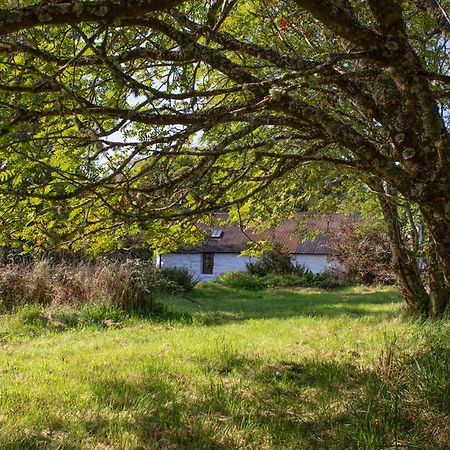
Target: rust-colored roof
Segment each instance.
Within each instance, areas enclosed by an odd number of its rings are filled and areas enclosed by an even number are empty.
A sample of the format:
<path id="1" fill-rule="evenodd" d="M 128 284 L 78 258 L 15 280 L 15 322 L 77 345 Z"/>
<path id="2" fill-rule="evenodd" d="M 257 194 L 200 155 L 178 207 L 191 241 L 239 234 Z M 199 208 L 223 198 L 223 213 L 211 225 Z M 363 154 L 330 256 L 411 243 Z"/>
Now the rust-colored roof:
<path id="1" fill-rule="evenodd" d="M 286 252 L 292 254 L 309 254 L 328 255 L 331 251 L 327 244 L 333 231 L 346 221 L 350 219 L 355 220 L 357 216 L 334 213 L 321 213 L 304 212 L 296 214 L 293 219 L 286 220 L 279 225 L 263 233 L 255 233 L 247 229 L 241 229 L 240 225 L 235 223 L 216 226 L 223 231 L 221 238 L 207 237 L 202 245 L 196 246 L 186 246 L 179 249 L 177 253 L 200 253 L 204 252 L 219 253 L 239 253 L 249 247 L 249 242 L 265 240 L 280 243 Z M 314 239 L 301 239 L 304 235 L 311 232 L 318 236 Z M 221 221 L 226 220 L 227 214 L 219 213 L 214 216 Z"/>

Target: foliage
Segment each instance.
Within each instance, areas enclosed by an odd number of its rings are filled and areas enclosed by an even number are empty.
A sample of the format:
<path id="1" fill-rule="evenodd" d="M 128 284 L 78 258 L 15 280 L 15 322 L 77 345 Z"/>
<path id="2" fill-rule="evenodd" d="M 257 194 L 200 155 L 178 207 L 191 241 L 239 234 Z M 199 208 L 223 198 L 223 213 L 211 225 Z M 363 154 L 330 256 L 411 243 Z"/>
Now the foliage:
<path id="1" fill-rule="evenodd" d="M 355 283 L 350 280 L 346 279 L 340 271 L 336 271 L 331 269 L 317 274 L 306 273 L 303 278 L 304 286 L 310 286 L 328 290 L 333 289 L 338 289 Z"/>
<path id="2" fill-rule="evenodd" d="M 37 304 L 46 306 L 53 305 L 93 305 L 91 311 L 101 307 L 102 302 L 107 302 L 113 308 L 128 311 L 153 311 L 160 308 L 155 299 L 157 292 L 184 292 L 192 289 L 194 280 L 188 273 L 182 270 L 164 271 L 154 270 L 148 261 L 134 260 L 129 260 L 114 262 L 103 260 L 91 262 L 70 263 L 66 262 L 52 263 L 48 260 L 40 260 L 35 262 L 13 263 L 0 267 L 0 304 L 3 309 L 10 310 L 20 305 Z"/>
<path id="3" fill-rule="evenodd" d="M 244 272 L 236 272 L 229 276 L 222 276 L 220 280 L 231 286 L 238 288 L 244 288 L 252 290 L 261 289 L 261 285 L 267 288 L 286 287 L 316 287 L 326 289 L 332 289 L 341 287 L 348 283 L 349 279 L 345 282 L 340 272 L 332 270 L 325 271 L 319 274 L 314 274 L 303 265 L 293 265 L 290 254 L 284 253 L 280 243 L 275 243 L 257 259 L 249 261 L 246 265 L 248 275 Z M 261 278 L 257 281 L 254 276 Z"/>
<path id="4" fill-rule="evenodd" d="M 302 286 L 303 278 L 297 275 L 291 274 L 282 275 L 270 273 L 263 276 L 262 279 L 264 286 L 268 288 L 278 288 L 293 287 L 297 287 Z"/>
<path id="5" fill-rule="evenodd" d="M 246 265 L 247 271 L 251 274 L 261 276 L 271 273 L 276 274 L 290 274 L 294 272 L 294 266 L 292 263 L 290 254 L 284 252 L 281 244 L 277 242 L 273 244 L 269 250 L 263 252 L 259 258 L 255 260 L 250 260 Z"/>
<path id="6" fill-rule="evenodd" d="M 392 255 L 388 236 L 385 231 L 369 226 L 368 222 L 359 224 L 353 221 L 349 221 L 335 231 L 330 244 L 332 250 L 333 258 L 341 263 L 348 279 L 352 279 L 365 284 L 390 284 L 395 283 L 396 278 L 392 268 Z"/>
<path id="7" fill-rule="evenodd" d="M 421 1 L 354 2 L 333 0 L 321 2 L 251 0 L 244 2 L 143 2 L 119 0 L 106 5 L 83 1 L 61 4 L 12 2 L 3 5 L 0 50 L 0 101 L 3 123 L 0 141 L 0 204 L 3 212 L 1 243 L 19 243 L 28 249 L 61 247 L 65 249 L 90 248 L 93 253 L 123 245 L 126 237 L 139 235 L 155 247 L 172 247 L 191 234 L 180 231 L 193 228 L 192 221 L 182 219 L 234 204 L 260 218 L 283 215 L 296 204 L 296 192 L 308 190 L 303 180 L 313 179 L 326 188 L 318 172 L 339 171 L 338 179 L 352 178 L 362 186 L 372 177 L 392 186 L 421 210 L 434 233 L 443 261 L 448 225 L 448 141 L 447 50 L 441 39 L 448 32 L 445 17 L 440 8 L 426 8 Z M 180 220 L 167 227 L 167 219 Z"/>
<path id="8" fill-rule="evenodd" d="M 31 327 L 16 319 L 22 310 L 1 317 L 0 332 L 1 346 L 0 447 L 13 449 L 32 448 L 121 448 L 261 449 L 274 450 L 301 448 L 342 450 L 394 448 L 447 449 L 450 441 L 449 395 L 450 329 L 447 321 L 430 322 L 398 320 L 402 297 L 395 289 L 358 287 L 332 292 L 312 290 L 249 291 L 229 289 L 220 284 L 209 283 L 195 289 L 195 302 L 187 302 L 180 298 L 167 298 L 167 307 L 192 316 L 190 323 L 172 319 L 164 321 L 130 315 L 119 327 L 82 327 L 63 332 L 53 329 Z"/>
<path id="9" fill-rule="evenodd" d="M 245 272 L 228 272 L 223 274 L 216 278 L 217 282 L 236 289 L 242 289 L 246 290 L 255 291 L 261 290 L 265 288 L 265 285 L 263 279 L 257 275 Z"/>
<path id="10" fill-rule="evenodd" d="M 170 282 L 174 283 L 178 287 L 180 291 L 187 293 L 191 293 L 193 290 L 196 284 L 198 284 L 199 280 L 189 269 L 182 267 L 170 267 L 166 268 L 163 268 L 158 271 L 162 276 Z"/>
<path id="11" fill-rule="evenodd" d="M 282 274 L 269 273 L 265 275 L 259 275 L 246 272 L 233 272 L 224 274 L 218 277 L 217 281 L 233 288 L 240 289 L 244 289 L 257 291 L 266 288 L 306 287 L 314 287 L 324 289 L 336 289 L 349 285 L 348 281 L 344 280 L 340 273 L 333 271 L 326 271 L 319 274 L 314 274 L 310 271 L 306 271 L 302 274 L 293 273 L 281 275 Z"/>
<path id="12" fill-rule="evenodd" d="M 106 4 L 82 0 L 69 2 L 7 2 L 0 11 L 0 111 L 3 123 L 0 132 L 0 245 L 16 245 L 28 252 L 58 248 L 68 251 L 85 249 L 94 254 L 124 246 L 137 237 L 154 248 L 168 251 L 199 238 L 195 224 L 212 210 L 232 208 L 232 215 L 268 227 L 301 204 L 311 207 L 311 194 L 320 189 L 324 196 L 340 195 L 346 208 L 361 192 L 389 200 L 391 210 L 407 204 L 408 223 L 419 217 L 432 251 L 414 248 L 426 254 L 434 269 L 427 287 L 423 282 L 403 236 L 397 236 L 398 223 L 387 227 L 392 242 L 399 237 L 394 268 L 397 274 L 409 274 L 400 280 L 407 303 L 425 314 L 441 315 L 449 305 L 450 280 L 449 231 L 450 227 L 450 164 L 448 46 L 450 28 L 445 9 L 450 3 L 419 0 L 395 1 L 306 0 L 190 1 L 143 2 L 139 0 L 117 0 Z"/>

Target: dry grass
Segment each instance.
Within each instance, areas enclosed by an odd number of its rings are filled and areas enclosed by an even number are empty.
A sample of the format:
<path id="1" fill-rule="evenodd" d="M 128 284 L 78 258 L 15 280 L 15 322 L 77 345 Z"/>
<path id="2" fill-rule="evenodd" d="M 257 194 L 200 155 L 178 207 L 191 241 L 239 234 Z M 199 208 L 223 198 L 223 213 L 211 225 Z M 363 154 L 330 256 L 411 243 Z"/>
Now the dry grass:
<path id="1" fill-rule="evenodd" d="M 168 282 L 160 277 L 149 265 L 137 260 L 130 260 L 123 262 L 114 262 L 98 261 L 94 263 L 61 263 L 53 264 L 47 260 L 41 260 L 36 262 L 21 264 L 10 264 L 0 267 L 0 301 L 3 309 L 10 310 L 18 306 L 31 304 L 50 305 L 83 305 L 101 302 L 109 302 L 115 307 L 126 310 L 145 310 L 154 308 L 154 291 L 167 287 Z"/>

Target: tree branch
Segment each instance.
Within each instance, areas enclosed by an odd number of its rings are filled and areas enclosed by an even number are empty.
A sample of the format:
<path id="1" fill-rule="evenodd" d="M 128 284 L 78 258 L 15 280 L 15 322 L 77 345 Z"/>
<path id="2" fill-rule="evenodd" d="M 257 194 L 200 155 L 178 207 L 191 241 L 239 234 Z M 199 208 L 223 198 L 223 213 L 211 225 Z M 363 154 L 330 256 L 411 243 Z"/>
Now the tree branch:
<path id="1" fill-rule="evenodd" d="M 165 10 L 182 3 L 185 0 L 137 0 L 93 1 L 63 0 L 60 2 L 43 2 L 22 8 L 9 8 L 0 10 L 0 35 L 5 35 L 17 32 L 22 30 L 45 25 L 73 25 L 85 22 L 112 22 L 125 17 L 141 16 L 151 12 Z"/>

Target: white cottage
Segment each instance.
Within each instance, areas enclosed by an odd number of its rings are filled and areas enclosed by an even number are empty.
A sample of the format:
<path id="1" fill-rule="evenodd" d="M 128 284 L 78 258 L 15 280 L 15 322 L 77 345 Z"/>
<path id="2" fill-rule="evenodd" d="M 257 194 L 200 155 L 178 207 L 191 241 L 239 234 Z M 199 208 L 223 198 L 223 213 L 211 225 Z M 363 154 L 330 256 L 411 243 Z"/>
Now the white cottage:
<path id="1" fill-rule="evenodd" d="M 278 226 L 263 233 L 254 233 L 250 230 L 242 230 L 239 224 L 232 224 L 228 223 L 211 228 L 203 244 L 199 246 L 185 246 L 172 253 L 156 255 L 156 266 L 160 268 L 167 267 L 186 267 L 201 280 L 210 280 L 225 272 L 246 270 L 246 264 L 252 258 L 239 254 L 248 248 L 250 241 L 266 240 L 280 243 L 286 252 L 290 254 L 293 264 L 303 265 L 314 273 L 319 273 L 329 268 L 337 268 L 337 262 L 330 259 L 331 250 L 328 246 L 332 232 L 350 218 L 342 214 L 323 214 L 304 212 L 296 215 L 293 219 L 285 221 Z M 317 238 L 313 240 L 305 240 L 301 238 L 305 231 L 317 233 Z M 223 223 L 227 218 L 227 214 L 219 213 L 215 215 L 218 224 Z"/>

